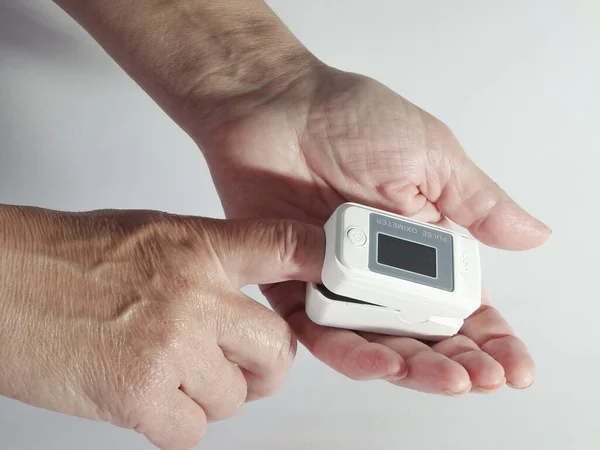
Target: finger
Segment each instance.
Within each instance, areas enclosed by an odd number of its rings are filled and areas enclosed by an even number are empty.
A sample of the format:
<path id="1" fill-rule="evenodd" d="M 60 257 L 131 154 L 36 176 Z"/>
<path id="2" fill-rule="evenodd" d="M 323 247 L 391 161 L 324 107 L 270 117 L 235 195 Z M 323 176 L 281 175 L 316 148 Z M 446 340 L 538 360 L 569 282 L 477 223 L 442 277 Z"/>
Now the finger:
<path id="1" fill-rule="evenodd" d="M 354 380 L 380 379 L 386 377 L 403 378 L 406 374 L 406 365 L 401 357 L 397 353 L 382 345 L 369 342 L 354 332 L 346 330 L 320 326 L 311 321 L 306 314 L 304 308 L 304 302 L 305 284 L 300 282 L 289 282 L 273 285 L 268 288 L 263 287 L 263 292 L 273 307 L 289 324 L 298 338 L 314 356 L 335 370 Z"/>
<path id="2" fill-rule="evenodd" d="M 204 410 L 208 423 L 228 419 L 235 415 L 246 400 L 248 391 L 245 377 L 239 367 L 227 360 L 221 351 L 216 347 L 214 354 L 203 358 L 200 364 L 192 364 L 188 361 L 186 365 L 184 379 L 180 389 L 191 398 Z"/>
<path id="3" fill-rule="evenodd" d="M 505 380 L 503 367 L 496 360 L 486 353 L 482 351 L 474 341 L 463 335 L 457 335 L 439 342 L 433 345 L 432 349 L 441 354 L 449 358 L 463 366 L 468 373 L 474 390 L 478 390 L 483 392 L 496 390 L 504 384 Z"/>
<path id="4" fill-rule="evenodd" d="M 232 221 L 217 221 L 213 231 L 214 238 L 211 242 L 226 272 L 236 287 L 241 287 L 251 283 L 256 284 L 272 283 L 291 279 L 312 282 L 319 282 L 325 253 L 325 236 L 323 228 L 291 220 L 236 220 Z"/>
<path id="5" fill-rule="evenodd" d="M 390 380 L 395 384 L 422 392 L 455 395 L 461 395 L 470 391 L 471 385 L 469 374 L 461 364 L 431 349 L 428 345 L 411 338 L 397 337 L 368 333 L 363 334 L 369 341 L 383 345 L 394 351 L 403 357 L 408 367 L 408 375 L 403 380 Z"/>
<path id="6" fill-rule="evenodd" d="M 226 321 L 218 324 L 218 344 L 227 360 L 237 365 L 242 371 L 251 385 L 249 389 L 253 399 L 272 395 L 277 391 L 291 368 L 296 353 L 297 345 L 296 340 L 288 324 L 280 317 L 272 311 L 255 301 L 238 292 L 232 292 L 222 297 L 222 305 L 225 311 L 220 317 L 227 317 Z"/>
<path id="7" fill-rule="evenodd" d="M 158 406 L 148 420 L 135 427 L 136 431 L 142 433 L 157 447 L 162 450 L 188 450 L 197 444 L 203 437 L 206 431 L 207 421 L 205 414 L 201 407 L 183 392 L 175 389 L 168 397 L 156 401 Z"/>
<path id="8" fill-rule="evenodd" d="M 448 219 L 444 217 L 441 217 L 438 221 L 434 223 L 435 225 L 445 228 L 452 230 L 452 225 Z"/>
<path id="9" fill-rule="evenodd" d="M 382 195 L 378 202 L 368 202 L 373 206 L 415 219 L 423 222 L 432 223 L 438 222 L 442 217 L 441 213 L 435 204 L 424 195 L 414 183 L 405 183 L 399 186 L 395 183 L 380 186 L 379 191 Z M 365 201 L 362 199 L 356 199 L 359 203 Z"/>
<path id="10" fill-rule="evenodd" d="M 411 218 L 422 222 L 438 224 L 443 220 L 443 216 L 435 204 L 429 201 L 427 201 L 419 210 L 414 213 L 407 215 Z"/>
<path id="11" fill-rule="evenodd" d="M 461 333 L 470 338 L 482 349 L 502 365 L 504 369 L 507 384 L 516 388 L 526 388 L 532 384 L 535 376 L 535 364 L 524 343 L 515 336 L 511 328 L 496 309 L 488 305 L 484 305 L 466 320 Z"/>
<path id="12" fill-rule="evenodd" d="M 552 231 L 545 225 L 518 206 L 507 194 L 461 151 L 456 159 L 447 161 L 451 166 L 447 180 L 441 188 L 440 197 L 434 200 L 442 213 L 455 223 L 468 229 L 479 240 L 488 245 L 509 250 L 524 250 L 536 247 L 544 243 Z"/>

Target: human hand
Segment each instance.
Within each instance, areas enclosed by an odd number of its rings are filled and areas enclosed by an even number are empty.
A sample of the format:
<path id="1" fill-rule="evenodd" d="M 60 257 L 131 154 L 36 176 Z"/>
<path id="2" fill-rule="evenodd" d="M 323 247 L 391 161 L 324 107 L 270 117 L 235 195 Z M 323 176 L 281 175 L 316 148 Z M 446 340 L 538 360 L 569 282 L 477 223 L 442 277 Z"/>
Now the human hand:
<path id="1" fill-rule="evenodd" d="M 508 249 L 524 249 L 537 246 L 547 239 L 549 230 L 518 207 L 471 162 L 449 130 L 442 123 L 374 80 L 326 67 L 299 42 L 263 1 L 155 1 L 149 2 L 56 0 L 161 106 L 203 149 L 228 217 L 290 217 L 320 225 L 341 202 L 354 201 L 433 222 L 451 220 L 466 227 L 485 244 Z M 461 335 L 430 348 L 418 341 L 385 338 L 317 327 L 304 315 L 303 283 L 274 285 L 265 291 L 270 302 L 291 325 L 313 354 L 351 378 L 399 377 L 408 372 L 401 384 L 429 392 L 467 392 L 472 386 L 492 389 L 506 382 L 518 388 L 531 384 L 534 374 L 533 363 L 525 347 L 494 308 L 486 305 L 466 322 Z"/>
<path id="2" fill-rule="evenodd" d="M 207 422 L 230 418 L 245 401 L 274 394 L 287 374 L 296 351 L 296 342 L 286 322 L 273 312 L 239 292 L 242 285 L 297 279 L 319 281 L 325 235 L 317 228 L 290 221 L 225 221 L 176 216 L 150 211 L 101 211 L 73 214 L 0 206 L 0 361 L 0 394 L 43 408 L 135 429 L 161 449 L 188 449 L 202 438 Z"/>
<path id="3" fill-rule="evenodd" d="M 442 122 L 370 78 L 319 66 L 310 73 L 302 73 L 290 81 L 288 91 L 267 99 L 249 114 L 239 114 L 209 132 L 202 130 L 196 137 L 204 152 L 228 217 L 289 217 L 321 226 L 337 206 L 346 201 L 353 201 L 434 223 L 449 225 L 448 219 L 466 228 L 485 245 L 512 250 L 525 250 L 541 245 L 549 236 L 551 230 L 523 210 L 469 159 L 452 133 Z M 413 339 L 383 336 L 322 327 L 310 322 L 304 311 L 304 283 L 288 282 L 263 286 L 263 291 L 275 310 L 288 321 L 300 340 L 317 357 L 336 370 L 354 379 L 387 379 L 399 385 L 426 392 L 460 394 L 472 391 L 490 392 L 507 383 L 514 388 L 526 388 L 533 382 L 535 367 L 525 345 L 483 294 L 483 306 L 468 319 L 458 335 L 431 346 Z"/>

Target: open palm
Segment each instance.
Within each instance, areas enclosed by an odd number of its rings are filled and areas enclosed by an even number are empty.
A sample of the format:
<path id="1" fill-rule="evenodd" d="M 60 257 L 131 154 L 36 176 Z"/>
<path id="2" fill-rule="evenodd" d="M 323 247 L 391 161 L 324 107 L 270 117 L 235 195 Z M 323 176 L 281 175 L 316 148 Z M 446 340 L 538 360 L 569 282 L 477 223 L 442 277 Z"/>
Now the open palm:
<path id="1" fill-rule="evenodd" d="M 448 219 L 466 228 L 484 244 L 505 249 L 520 250 L 536 247 L 548 239 L 549 229 L 521 209 L 468 158 L 448 128 L 438 120 L 372 79 L 327 68 L 313 84 L 299 83 L 285 94 L 271 100 L 247 116 L 223 126 L 213 134 L 207 159 L 226 213 L 228 217 L 285 217 L 322 225 L 340 203 L 353 201 L 443 225 L 449 225 Z M 528 387 L 533 382 L 535 367 L 526 347 L 484 295 L 483 306 L 468 319 L 458 335 L 433 345 L 413 339 L 356 332 L 319 326 L 310 321 L 304 311 L 304 283 L 287 282 L 262 287 L 263 292 L 275 310 L 288 321 L 301 342 L 320 360 L 352 379 L 385 379 L 399 385 L 426 392 L 455 395 L 473 391 L 492 391 L 506 384 L 518 388 Z"/>

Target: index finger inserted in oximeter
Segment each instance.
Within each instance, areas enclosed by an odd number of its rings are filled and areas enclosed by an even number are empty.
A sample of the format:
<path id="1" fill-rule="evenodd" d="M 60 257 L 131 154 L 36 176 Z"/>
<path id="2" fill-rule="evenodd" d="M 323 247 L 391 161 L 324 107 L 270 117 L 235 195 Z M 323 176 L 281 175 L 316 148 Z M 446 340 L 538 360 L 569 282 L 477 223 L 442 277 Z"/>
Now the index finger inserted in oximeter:
<path id="1" fill-rule="evenodd" d="M 325 326 L 434 340 L 438 340 L 452 336 L 460 330 L 465 319 L 481 306 L 481 276 L 478 243 L 472 237 L 419 221 L 354 203 L 344 203 L 336 209 L 325 225 L 326 247 L 322 276 L 322 285 L 308 284 L 306 294 L 306 313 L 313 322 Z"/>

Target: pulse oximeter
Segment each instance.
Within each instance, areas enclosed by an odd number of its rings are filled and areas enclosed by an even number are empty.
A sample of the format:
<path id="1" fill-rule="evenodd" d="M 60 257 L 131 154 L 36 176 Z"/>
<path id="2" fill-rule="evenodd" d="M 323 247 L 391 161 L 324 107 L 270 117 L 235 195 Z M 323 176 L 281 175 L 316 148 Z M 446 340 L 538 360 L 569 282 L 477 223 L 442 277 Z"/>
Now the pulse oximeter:
<path id="1" fill-rule="evenodd" d="M 461 328 L 465 319 L 481 306 L 481 275 L 478 243 L 474 238 L 451 230 L 355 203 L 345 203 L 338 207 L 325 224 L 326 246 L 321 284 L 308 284 L 306 292 L 306 313 L 313 322 L 325 326 L 437 341 L 455 335 Z"/>

